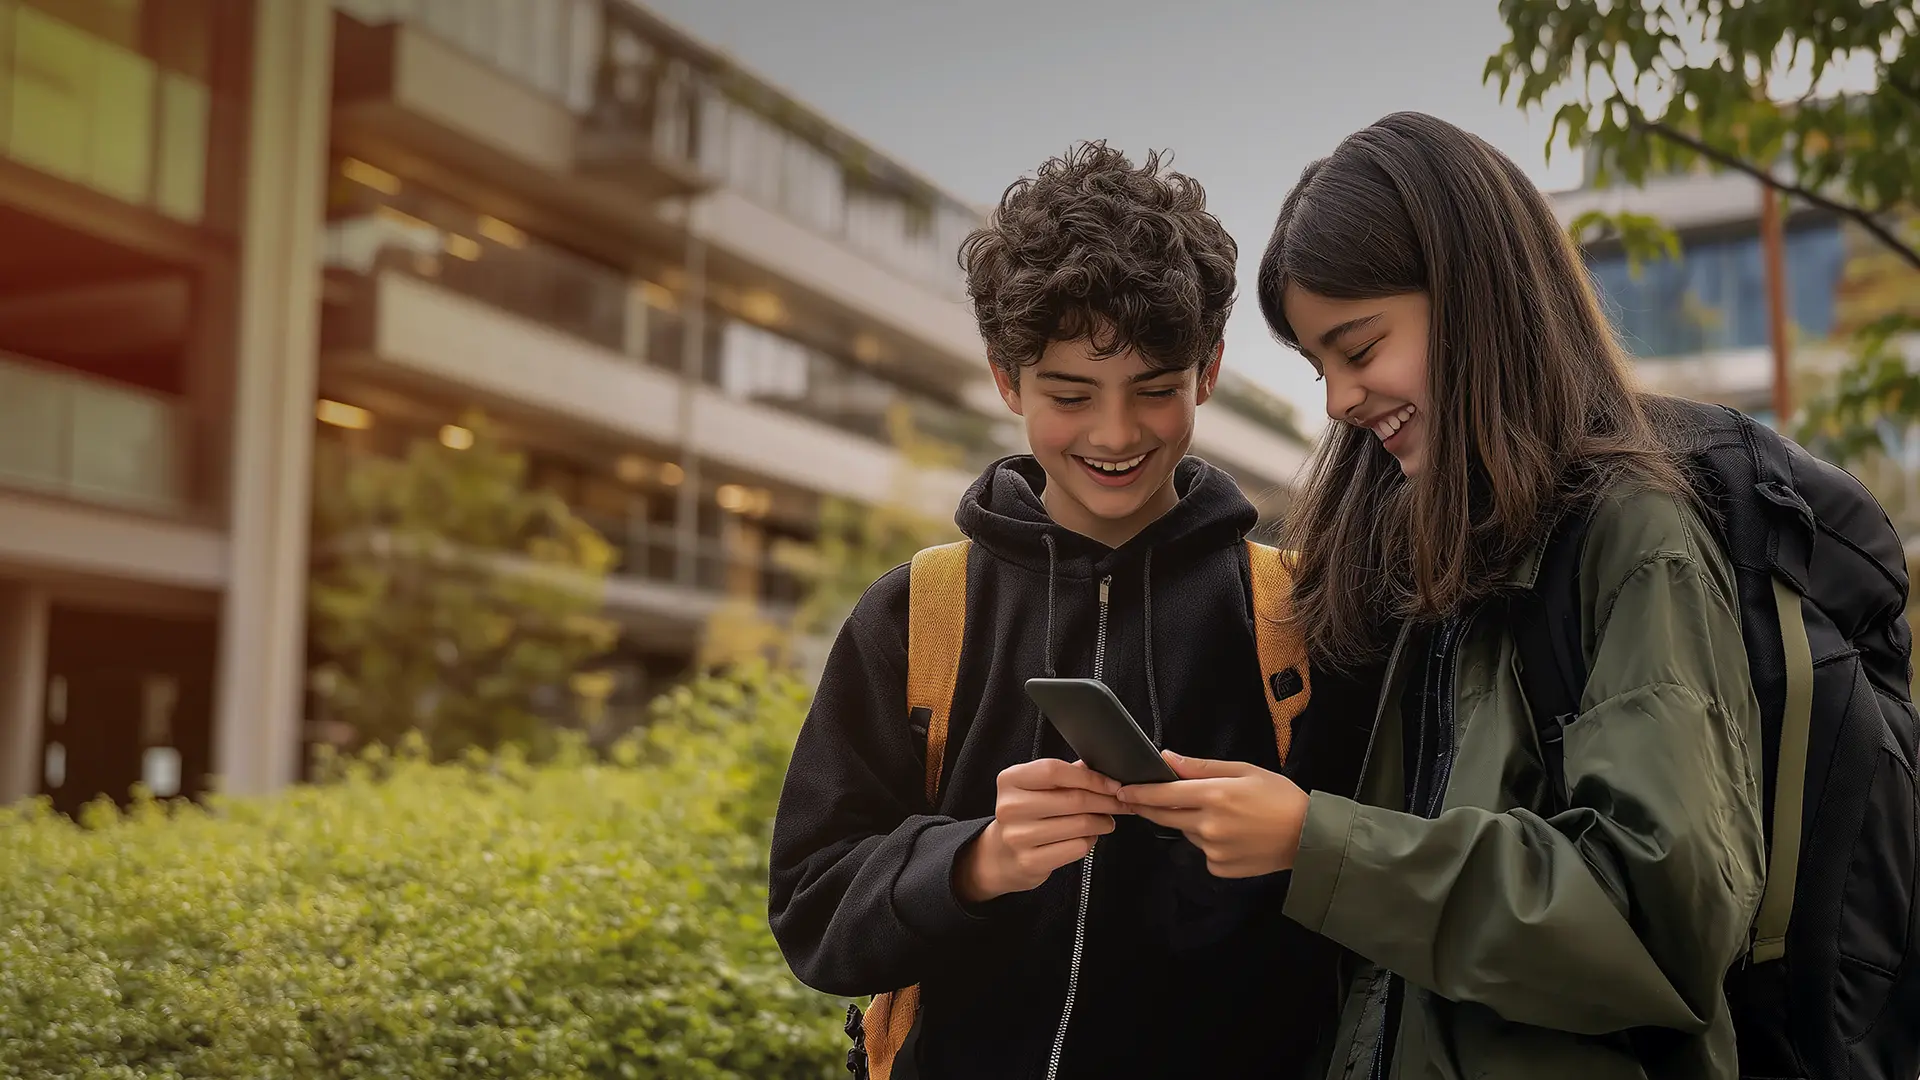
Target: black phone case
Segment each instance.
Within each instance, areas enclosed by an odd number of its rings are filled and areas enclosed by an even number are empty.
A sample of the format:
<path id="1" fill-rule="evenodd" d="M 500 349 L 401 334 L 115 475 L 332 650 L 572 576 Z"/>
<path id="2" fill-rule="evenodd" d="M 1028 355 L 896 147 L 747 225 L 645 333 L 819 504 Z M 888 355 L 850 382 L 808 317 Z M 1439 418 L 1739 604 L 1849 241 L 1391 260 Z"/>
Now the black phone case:
<path id="1" fill-rule="evenodd" d="M 1178 777 L 1107 685 L 1096 680 L 1075 678 L 1032 678 L 1025 683 L 1026 692 L 1090 768 L 1123 784 L 1147 784 L 1177 781 Z"/>

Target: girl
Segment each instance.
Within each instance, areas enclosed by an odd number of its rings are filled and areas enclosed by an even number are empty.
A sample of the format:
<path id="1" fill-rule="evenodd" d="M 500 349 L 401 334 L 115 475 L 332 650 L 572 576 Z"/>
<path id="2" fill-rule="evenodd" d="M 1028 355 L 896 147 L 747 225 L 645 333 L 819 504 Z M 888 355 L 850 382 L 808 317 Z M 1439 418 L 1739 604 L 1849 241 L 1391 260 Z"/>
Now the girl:
<path id="1" fill-rule="evenodd" d="M 1677 465 L 1635 396 L 1577 254 L 1543 198 L 1512 162 L 1478 138 L 1428 115 L 1394 114 L 1307 168 L 1285 201 L 1259 271 L 1259 302 L 1273 330 L 1324 377 L 1330 429 L 1287 523 L 1297 557 L 1293 614 L 1325 659 L 1350 666 L 1385 657 L 1387 674 L 1358 798 L 1303 793 L 1280 776 L 1233 764 L 1176 760 L 1183 782 L 1122 791 L 1142 816 L 1186 831 L 1222 876 L 1293 870 L 1285 914 L 1347 947 L 1364 962 L 1351 985 L 1328 1075 L 1359 1080 L 1377 1077 L 1737 1077 L 1736 1045 L 1721 980 L 1744 950 L 1764 879 L 1758 724 L 1728 562 L 1710 538 Z M 1570 513 L 1592 518 L 1577 575 L 1589 676 L 1579 718 L 1565 730 L 1563 794 L 1549 784 L 1523 692 L 1507 599 L 1531 585 L 1554 524 Z"/>

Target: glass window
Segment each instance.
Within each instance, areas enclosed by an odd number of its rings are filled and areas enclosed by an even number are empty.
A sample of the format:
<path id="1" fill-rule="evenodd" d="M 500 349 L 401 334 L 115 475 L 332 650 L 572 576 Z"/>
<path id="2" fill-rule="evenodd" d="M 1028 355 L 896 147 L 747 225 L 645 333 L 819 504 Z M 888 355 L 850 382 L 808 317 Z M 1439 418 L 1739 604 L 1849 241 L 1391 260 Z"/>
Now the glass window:
<path id="1" fill-rule="evenodd" d="M 1608 312 L 1632 353 L 1644 357 L 1675 356 L 1707 351 L 1764 347 L 1769 341 L 1764 261 L 1757 235 L 1686 245 L 1681 259 L 1645 263 L 1636 279 L 1622 255 L 1588 260 L 1590 271 Z M 1807 339 L 1823 339 L 1832 333 L 1836 292 L 1844 267 L 1843 239 L 1836 225 L 1791 230 L 1784 239 L 1783 254 L 1789 313 L 1794 332 Z"/>
<path id="2" fill-rule="evenodd" d="M 0 108 L 0 150 L 22 163 L 134 204 L 152 206 L 183 221 L 200 222 L 204 216 L 214 38 L 210 0 L 179 0 L 164 7 L 131 0 L 26 0 L 0 3 L 0 18 L 10 17 L 11 35 L 0 34 L 0 44 L 10 55 L 0 56 Z"/>

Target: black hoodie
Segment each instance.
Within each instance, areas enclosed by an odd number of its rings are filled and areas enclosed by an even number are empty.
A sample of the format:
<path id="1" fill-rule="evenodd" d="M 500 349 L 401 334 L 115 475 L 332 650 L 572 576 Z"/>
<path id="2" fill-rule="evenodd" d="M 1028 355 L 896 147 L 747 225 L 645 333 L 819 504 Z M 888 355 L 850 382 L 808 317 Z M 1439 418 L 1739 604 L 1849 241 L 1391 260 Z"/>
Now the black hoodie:
<path id="1" fill-rule="evenodd" d="M 835 642 L 786 778 L 771 845 L 770 915 L 773 932 L 799 979 L 824 992 L 857 997 L 920 983 L 921 1019 L 897 1078 L 1045 1078 L 1063 1019 L 1081 890 L 1082 863 L 1059 868 L 1042 887 L 967 908 L 951 888 L 955 855 L 993 819 L 998 773 L 1037 756 L 1076 757 L 1023 693 L 1031 676 L 1093 676 L 1102 623 L 1098 587 L 1108 582 L 1103 678 L 1158 744 L 1185 755 L 1279 767 L 1255 651 L 1245 537 L 1257 515 L 1228 475 L 1193 457 L 1176 468 L 1177 505 L 1117 550 L 1055 525 L 1041 503 L 1045 475 L 1031 456 L 998 461 L 971 486 L 955 517 L 971 541 L 965 634 L 938 806 L 925 805 L 922 743 L 909 728 L 905 695 L 908 568 L 882 576 L 857 605 Z M 1336 948 L 1281 916 L 1287 874 L 1234 881 L 1211 877 L 1199 852 L 1184 839 L 1161 839 L 1143 819 L 1123 817 L 1095 849 L 1084 949 L 1057 1077 L 1298 1076 L 1337 1009 Z M 1314 703 L 1299 720 L 1286 772 L 1304 786 L 1352 791 L 1371 703 L 1326 719 L 1332 683 L 1316 673 Z"/>

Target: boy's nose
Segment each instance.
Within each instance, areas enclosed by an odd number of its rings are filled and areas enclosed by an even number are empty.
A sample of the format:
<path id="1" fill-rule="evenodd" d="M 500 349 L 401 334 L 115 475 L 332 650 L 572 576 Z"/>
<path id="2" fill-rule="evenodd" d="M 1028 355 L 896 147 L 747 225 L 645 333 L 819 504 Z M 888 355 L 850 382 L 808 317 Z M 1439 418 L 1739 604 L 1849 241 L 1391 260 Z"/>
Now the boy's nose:
<path id="1" fill-rule="evenodd" d="M 1114 451 L 1125 451 L 1137 445 L 1139 426 L 1129 409 L 1121 406 L 1105 410 L 1089 436 L 1089 441 L 1100 449 Z"/>

